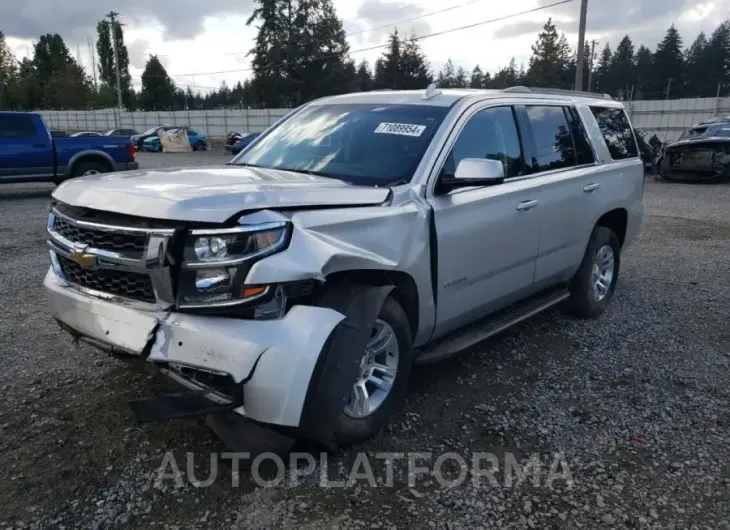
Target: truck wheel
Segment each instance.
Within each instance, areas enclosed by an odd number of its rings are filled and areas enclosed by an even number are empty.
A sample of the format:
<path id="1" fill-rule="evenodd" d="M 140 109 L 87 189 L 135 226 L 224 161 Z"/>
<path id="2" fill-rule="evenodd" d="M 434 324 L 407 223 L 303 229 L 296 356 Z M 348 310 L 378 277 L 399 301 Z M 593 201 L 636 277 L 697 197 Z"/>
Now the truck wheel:
<path id="1" fill-rule="evenodd" d="M 400 304 L 393 297 L 388 297 L 383 305 L 373 328 L 360 365 L 360 371 L 351 389 L 347 404 L 337 420 L 335 431 L 335 441 L 342 446 L 357 445 L 376 435 L 385 425 L 403 401 L 406 392 L 412 357 L 412 336 L 408 319 Z"/>
<path id="2" fill-rule="evenodd" d="M 109 171 L 108 167 L 100 163 L 96 162 L 85 162 L 77 165 L 74 169 L 72 176 L 75 177 L 105 173 Z"/>
<path id="3" fill-rule="evenodd" d="M 565 308 L 568 313 L 579 318 L 595 318 L 604 312 L 612 297 L 618 277 L 620 261 L 620 245 L 617 237 L 613 231 L 603 226 L 596 226 L 593 230 L 582 262 L 570 285 L 570 298 L 566 301 Z"/>

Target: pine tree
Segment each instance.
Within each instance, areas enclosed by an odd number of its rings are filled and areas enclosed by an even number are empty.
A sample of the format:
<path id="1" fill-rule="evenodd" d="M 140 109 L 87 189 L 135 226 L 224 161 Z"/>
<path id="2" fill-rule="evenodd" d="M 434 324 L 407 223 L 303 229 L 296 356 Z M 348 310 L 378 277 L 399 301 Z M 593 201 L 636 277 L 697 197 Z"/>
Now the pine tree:
<path id="1" fill-rule="evenodd" d="M 706 80 L 706 86 L 705 91 L 702 95 L 708 97 L 714 97 L 717 93 L 718 87 L 724 85 L 726 89 L 730 81 L 730 21 L 725 21 L 714 31 L 710 37 L 701 62 L 703 66 L 703 75 Z"/>
<path id="2" fill-rule="evenodd" d="M 452 60 L 449 58 L 442 69 L 438 74 L 436 83 L 439 88 L 454 88 L 456 85 L 456 71 Z"/>
<path id="3" fill-rule="evenodd" d="M 636 84 L 633 99 L 646 99 L 646 95 L 647 91 L 650 87 L 650 79 L 653 69 L 653 54 L 648 48 L 642 45 L 639 48 L 635 56 L 635 68 Z"/>
<path id="4" fill-rule="evenodd" d="M 686 80 L 685 90 L 688 95 L 707 96 L 708 81 L 707 76 L 709 72 L 705 71 L 705 67 L 710 65 L 704 65 L 708 42 L 704 32 L 701 32 L 691 46 L 685 51 L 685 64 Z"/>
<path id="5" fill-rule="evenodd" d="M 635 91 L 636 77 L 636 73 L 634 61 L 634 46 L 628 35 L 625 35 L 619 43 L 609 65 L 608 73 L 612 83 L 616 90 L 628 98 L 632 91 L 633 86 Z"/>
<path id="6" fill-rule="evenodd" d="M 609 44 L 607 43 L 600 54 L 594 74 L 594 91 L 612 94 L 614 93 L 616 88 L 612 82 L 609 73 L 610 66 L 612 61 L 612 53 Z"/>
<path id="7" fill-rule="evenodd" d="M 399 89 L 425 89 L 433 80 L 430 71 L 430 65 L 423 52 L 414 33 L 410 39 L 402 43 L 402 47 L 400 65 Z"/>
<path id="8" fill-rule="evenodd" d="M 15 102 L 11 100 L 11 96 L 17 84 L 17 67 L 15 57 L 6 42 L 4 34 L 0 31 L 0 110 L 7 108 L 13 108 Z"/>
<path id="9" fill-rule="evenodd" d="M 514 56 L 510 61 L 509 65 L 500 69 L 495 75 L 491 83 L 491 87 L 489 88 L 502 89 L 519 85 L 521 82 L 520 77 L 520 73 L 517 68 Z"/>
<path id="10" fill-rule="evenodd" d="M 174 83 L 168 75 L 164 67 L 156 55 L 152 55 L 148 60 L 142 75 L 142 89 L 139 98 L 142 109 L 147 111 L 171 109 L 175 107 L 175 100 L 176 88 Z"/>
<path id="11" fill-rule="evenodd" d="M 684 91 L 684 58 L 682 52 L 682 40 L 676 28 L 673 24 L 667 31 L 665 37 L 658 45 L 654 56 L 652 82 L 650 87 L 651 91 L 650 98 L 667 97 L 666 91 L 669 86 L 669 97 L 677 98 L 682 96 Z"/>
<path id="12" fill-rule="evenodd" d="M 382 56 L 376 63 L 374 78 L 374 84 L 376 89 L 394 89 L 398 88 L 400 75 L 402 52 L 402 44 L 396 27 L 390 36 L 384 52 Z"/>
<path id="13" fill-rule="evenodd" d="M 571 52 L 567 40 L 563 34 L 559 35 L 556 28 L 550 18 L 543 27 L 543 31 L 539 34 L 536 42 L 532 47 L 533 52 L 526 75 L 526 81 L 529 85 L 555 88 L 565 87 L 566 72 L 569 68 L 569 64 Z"/>
<path id="14" fill-rule="evenodd" d="M 372 90 L 373 80 L 368 61 L 364 59 L 360 63 L 357 70 L 356 79 L 356 87 L 357 91 L 368 91 Z"/>
<path id="15" fill-rule="evenodd" d="M 485 88 L 484 75 L 479 65 L 476 65 L 472 72 L 470 80 L 470 88 L 476 89 Z"/>
<path id="16" fill-rule="evenodd" d="M 454 88 L 467 88 L 469 84 L 468 74 L 465 69 L 461 66 L 459 66 L 456 72 L 454 82 Z"/>
<path id="17" fill-rule="evenodd" d="M 40 96 L 40 105 L 44 108 L 64 109 L 87 108 L 91 99 L 91 84 L 82 67 L 74 60 L 60 35 L 56 34 L 47 34 L 41 36 L 39 40 L 34 46 L 34 55 L 32 61 L 32 70 Z"/>

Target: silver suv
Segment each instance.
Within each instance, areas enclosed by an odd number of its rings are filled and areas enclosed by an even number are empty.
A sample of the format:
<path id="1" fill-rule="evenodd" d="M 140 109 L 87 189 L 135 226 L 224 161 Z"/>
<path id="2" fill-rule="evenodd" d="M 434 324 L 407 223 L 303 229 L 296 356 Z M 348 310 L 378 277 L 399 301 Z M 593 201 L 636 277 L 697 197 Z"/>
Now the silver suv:
<path id="1" fill-rule="evenodd" d="M 596 94 L 570 93 L 516 87 L 504 90 L 439 90 L 432 86 L 427 91 L 380 91 L 325 98 L 296 109 L 259 137 L 227 166 L 97 175 L 67 181 L 56 189 L 47 231 L 52 265 L 45 279 L 50 312 L 71 336 L 146 366 L 182 385 L 187 391 L 130 403 L 140 422 L 208 414 L 217 432 L 225 439 L 256 423 L 331 446 L 359 443 L 379 432 L 404 397 L 411 365 L 445 358 L 558 303 L 576 317 L 598 317 L 610 302 L 617 282 L 621 252 L 634 240 L 642 219 L 643 171 L 633 130 L 621 104 Z"/>

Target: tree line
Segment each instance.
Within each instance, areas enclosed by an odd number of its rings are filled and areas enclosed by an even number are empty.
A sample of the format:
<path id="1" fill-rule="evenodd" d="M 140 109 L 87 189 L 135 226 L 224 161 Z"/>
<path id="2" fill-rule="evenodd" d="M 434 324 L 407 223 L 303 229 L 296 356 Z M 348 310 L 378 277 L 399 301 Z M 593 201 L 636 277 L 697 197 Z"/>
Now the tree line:
<path id="1" fill-rule="evenodd" d="M 293 107 L 322 96 L 380 89 L 422 89 L 434 81 L 442 88 L 503 88 L 516 85 L 573 88 L 577 61 L 575 52 L 549 18 L 536 39 L 528 64 L 518 66 L 514 58 L 504 67 L 491 74 L 478 66 L 469 72 L 449 59 L 436 73 L 422 50 L 417 35 L 401 35 L 396 28 L 388 39 L 381 56 L 371 65 L 365 60 L 355 63 L 343 25 L 330 0 L 255 0 L 255 9 L 246 24 L 257 27 L 257 36 L 251 51 L 251 76 L 230 88 L 226 83 L 204 95 L 193 86 L 176 83 L 168 73 L 158 56 L 150 55 L 141 77 L 141 90 L 134 90 L 129 69 L 129 57 L 121 25 L 100 21 L 97 26 L 95 71 L 89 75 L 72 55 L 59 34 L 43 34 L 34 45 L 32 57 L 16 60 L 0 31 L 0 109 L 32 110 L 37 109 L 90 109 L 116 107 L 116 78 L 114 42 L 118 49 L 123 105 L 130 110 L 182 110 L 189 109 Z M 695 97 L 712 97 L 730 92 L 730 21 L 724 21 L 708 36 L 701 32 L 688 48 L 675 26 L 671 26 L 653 51 L 642 44 L 637 50 L 627 34 L 613 50 L 608 43 L 594 57 L 589 57 L 584 67 L 584 90 L 608 93 L 620 99 L 645 99 Z"/>

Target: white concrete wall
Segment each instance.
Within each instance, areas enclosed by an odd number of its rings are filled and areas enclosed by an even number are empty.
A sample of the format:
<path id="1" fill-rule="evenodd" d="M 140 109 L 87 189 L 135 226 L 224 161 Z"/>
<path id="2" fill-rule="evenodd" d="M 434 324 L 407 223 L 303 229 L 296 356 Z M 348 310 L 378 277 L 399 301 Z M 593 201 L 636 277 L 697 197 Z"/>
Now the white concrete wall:
<path id="1" fill-rule="evenodd" d="M 182 111 L 170 112 L 118 112 L 114 109 L 93 111 L 40 111 L 51 128 L 72 132 L 88 130 L 95 131 L 103 131 L 118 127 L 133 128 L 140 132 L 159 124 L 184 125 L 199 129 L 214 138 L 223 137 L 229 132 L 235 130 L 243 132 L 261 132 L 287 113 L 290 109 Z M 661 141 L 675 141 L 684 130 L 701 121 L 720 115 L 730 115 L 730 98 L 696 98 L 672 100 L 649 100 L 626 102 L 625 104 L 634 125 L 650 135 L 656 134 Z"/>
<path id="2" fill-rule="evenodd" d="M 663 100 L 649 100 L 624 102 L 634 126 L 651 135 L 655 133 L 660 140 L 670 142 L 676 140 L 682 132 L 699 122 L 718 116 L 730 116 L 730 98 L 695 98 L 691 99 Z"/>
<path id="3" fill-rule="evenodd" d="M 250 132 L 261 132 L 286 114 L 290 109 L 236 110 L 198 110 L 167 112 L 119 112 L 114 109 L 91 111 L 40 111 L 50 128 L 71 132 L 86 131 L 104 131 L 116 128 L 132 128 L 140 132 L 160 124 L 186 125 L 206 133 L 213 138 L 224 137 L 231 131 Z"/>

